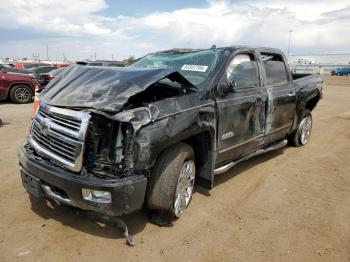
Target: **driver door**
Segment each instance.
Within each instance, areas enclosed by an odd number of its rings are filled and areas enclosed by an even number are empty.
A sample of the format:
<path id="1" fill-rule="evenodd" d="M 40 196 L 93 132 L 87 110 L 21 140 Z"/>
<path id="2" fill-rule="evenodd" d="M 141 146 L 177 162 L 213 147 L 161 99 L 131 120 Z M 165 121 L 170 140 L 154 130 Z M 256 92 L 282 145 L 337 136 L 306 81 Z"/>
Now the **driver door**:
<path id="1" fill-rule="evenodd" d="M 254 52 L 247 52 L 236 54 L 231 61 L 219 86 L 219 91 L 223 85 L 223 95 L 218 95 L 217 99 L 218 117 L 218 148 L 219 152 L 218 156 L 217 163 L 223 162 L 244 155 L 257 149 L 263 141 L 265 122 L 265 109 L 267 98 L 266 89 L 262 86 L 259 71 L 258 63 Z M 225 90 L 227 86 L 231 86 L 230 90 Z"/>

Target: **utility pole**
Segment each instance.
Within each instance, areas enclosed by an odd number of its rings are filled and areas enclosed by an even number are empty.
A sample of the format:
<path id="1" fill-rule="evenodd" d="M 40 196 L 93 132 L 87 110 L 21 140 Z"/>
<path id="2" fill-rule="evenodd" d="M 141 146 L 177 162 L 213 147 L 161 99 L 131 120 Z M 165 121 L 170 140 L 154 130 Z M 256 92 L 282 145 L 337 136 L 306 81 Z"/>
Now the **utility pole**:
<path id="1" fill-rule="evenodd" d="M 290 51 L 291 41 L 291 37 L 293 30 L 289 30 L 289 39 L 288 46 L 288 50 L 287 55 L 288 53 L 288 57 L 289 59 Z"/>
<path id="2" fill-rule="evenodd" d="M 48 43 L 46 45 L 46 55 L 47 57 L 46 58 L 48 62 L 49 60 L 49 56 Z"/>

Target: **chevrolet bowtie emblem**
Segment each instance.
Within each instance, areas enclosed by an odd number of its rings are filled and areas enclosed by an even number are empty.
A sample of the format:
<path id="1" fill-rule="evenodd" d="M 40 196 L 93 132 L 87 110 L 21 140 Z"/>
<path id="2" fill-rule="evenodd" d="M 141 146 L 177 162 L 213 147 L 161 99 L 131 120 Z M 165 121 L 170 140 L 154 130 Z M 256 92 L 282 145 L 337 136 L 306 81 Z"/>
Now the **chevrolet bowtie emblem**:
<path id="1" fill-rule="evenodd" d="M 39 127 L 41 132 L 44 136 L 47 136 L 50 128 L 50 125 L 46 119 L 45 119 L 40 123 Z"/>

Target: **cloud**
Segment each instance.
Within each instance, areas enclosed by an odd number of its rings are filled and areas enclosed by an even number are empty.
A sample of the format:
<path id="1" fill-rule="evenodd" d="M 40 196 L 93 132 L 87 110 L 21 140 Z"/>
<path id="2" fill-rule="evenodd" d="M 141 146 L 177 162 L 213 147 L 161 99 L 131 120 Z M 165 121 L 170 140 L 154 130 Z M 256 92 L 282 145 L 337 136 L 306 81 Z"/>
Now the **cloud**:
<path id="1" fill-rule="evenodd" d="M 161 41 L 163 47 L 182 46 L 189 42 L 196 47 L 208 47 L 213 44 L 222 45 L 242 44 L 275 46 L 283 49 L 287 46 L 289 30 L 293 30 L 293 44 L 295 48 L 306 48 L 318 50 L 322 47 L 326 49 L 335 49 L 343 46 L 350 45 L 350 35 L 340 32 L 350 26 L 350 21 L 339 20 L 334 14 L 328 13 L 332 6 L 337 13 L 349 18 L 346 8 L 342 9 L 336 9 L 340 6 L 346 6 L 348 2 L 340 0 L 331 3 L 324 1 L 307 1 L 308 5 L 301 1 L 297 1 L 287 5 L 285 1 L 274 0 L 263 3 L 250 1 L 240 3 L 227 1 L 210 1 L 208 7 L 200 9 L 192 8 L 151 14 L 140 18 L 134 18 L 133 24 L 139 29 L 156 34 L 161 40 L 166 38 L 167 42 Z M 157 43 L 152 46 L 162 47 Z M 129 22 L 132 18 L 126 18 Z"/>
<path id="2" fill-rule="evenodd" d="M 94 13 L 107 8 L 107 6 L 104 0 L 36 0 L 29 1 L 25 0 L 13 0 L 11 1 L 4 1 L 0 6 L 1 16 L 0 18 L 1 26 L 12 27 L 25 27 L 34 29 L 40 31 L 54 31 L 59 34 L 76 35 L 89 34 L 93 35 L 96 34 L 98 35 L 110 33 L 103 23 L 109 19 L 101 16 L 94 15 Z"/>
<path id="3" fill-rule="evenodd" d="M 49 43 L 53 56 L 64 53 L 73 59 L 88 58 L 98 52 L 98 58 L 106 58 L 116 53 L 115 57 L 124 58 L 130 55 L 140 56 L 148 52 L 175 47 L 183 47 L 208 48 L 213 44 L 219 46 L 241 44 L 278 47 L 285 50 L 288 42 L 288 31 L 293 29 L 292 40 L 292 52 L 350 51 L 350 34 L 344 33 L 345 28 L 350 28 L 350 3 L 346 0 L 323 1 L 303 1 L 299 0 L 291 1 L 276 0 L 256 1 L 251 0 L 241 1 L 209 1 L 206 8 L 185 8 L 167 12 L 155 12 L 141 17 L 123 16 L 117 14 L 113 17 L 104 16 L 102 11 L 109 7 L 104 0 L 13 0 L 4 2 L 0 6 L 0 34 L 2 29 L 7 32 L 10 28 L 15 32 L 26 31 L 27 40 L 11 37 L 9 33 L 7 41 L 0 42 L 0 56 L 23 56 L 26 51 L 28 57 L 33 52 L 45 53 L 45 43 Z M 30 39 L 28 32 L 32 32 L 34 37 Z M 21 45 L 26 45 L 26 50 L 22 50 Z M 43 35 L 42 39 L 38 39 L 39 34 Z"/>

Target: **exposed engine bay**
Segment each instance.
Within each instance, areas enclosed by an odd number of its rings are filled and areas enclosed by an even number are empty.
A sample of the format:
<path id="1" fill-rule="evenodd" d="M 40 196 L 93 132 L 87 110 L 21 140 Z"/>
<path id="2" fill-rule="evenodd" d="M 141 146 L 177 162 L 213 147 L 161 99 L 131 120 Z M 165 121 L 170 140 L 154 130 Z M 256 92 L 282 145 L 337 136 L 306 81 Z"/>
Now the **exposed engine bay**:
<path id="1" fill-rule="evenodd" d="M 127 139 L 127 133 L 131 132 L 124 127 L 123 128 L 121 123 L 117 123 L 101 115 L 93 114 L 88 130 L 85 152 L 84 165 L 88 172 L 100 177 L 104 177 L 108 176 L 113 177 L 120 177 L 125 175 L 125 159 Z"/>
<path id="2" fill-rule="evenodd" d="M 168 98 L 183 95 L 187 93 L 183 86 L 177 83 L 171 81 L 166 78 L 152 85 L 144 91 L 130 98 L 126 104 L 124 110 L 140 107 L 146 106 L 150 103 L 162 100 Z"/>

